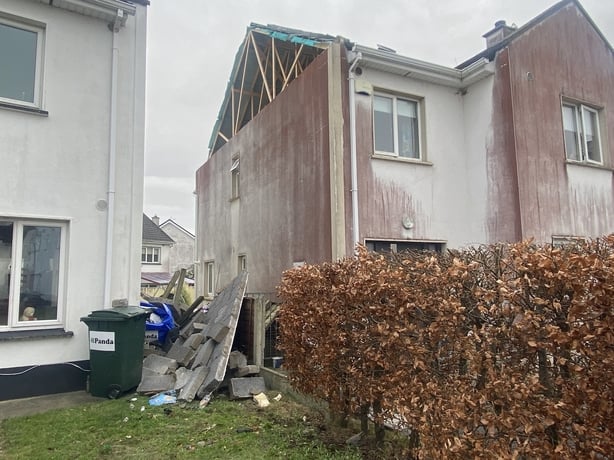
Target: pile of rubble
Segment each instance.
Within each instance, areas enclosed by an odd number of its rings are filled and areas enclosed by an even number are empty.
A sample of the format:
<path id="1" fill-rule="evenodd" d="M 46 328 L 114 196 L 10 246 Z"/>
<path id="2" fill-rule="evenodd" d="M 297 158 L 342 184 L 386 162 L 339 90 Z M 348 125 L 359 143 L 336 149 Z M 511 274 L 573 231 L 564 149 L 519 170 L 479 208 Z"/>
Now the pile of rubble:
<path id="1" fill-rule="evenodd" d="M 195 399 L 208 400 L 210 396 L 222 383 L 228 381 L 230 398 L 245 398 L 264 392 L 266 388 L 262 377 L 255 376 L 261 371 L 257 365 L 247 365 L 247 357 L 240 352 L 231 350 L 240 313 L 247 282 L 247 272 L 244 271 L 233 280 L 231 284 L 215 297 L 205 310 L 197 309 L 184 324 L 168 352 L 158 351 L 145 357 L 143 363 L 142 380 L 136 391 L 141 394 L 150 395 L 172 391 L 178 392 L 178 400 L 189 402 Z"/>

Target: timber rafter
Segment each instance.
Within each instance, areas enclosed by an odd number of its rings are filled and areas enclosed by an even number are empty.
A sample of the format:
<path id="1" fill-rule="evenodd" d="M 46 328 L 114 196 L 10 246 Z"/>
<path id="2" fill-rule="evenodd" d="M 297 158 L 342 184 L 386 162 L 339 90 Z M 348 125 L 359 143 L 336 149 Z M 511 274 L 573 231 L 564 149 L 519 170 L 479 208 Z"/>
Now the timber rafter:
<path id="1" fill-rule="evenodd" d="M 251 24 L 235 59 L 235 63 L 224 101 L 209 146 L 211 155 L 235 135 L 265 107 L 287 88 L 322 51 L 327 48 L 333 37 L 280 28 L 275 26 L 260 26 Z"/>

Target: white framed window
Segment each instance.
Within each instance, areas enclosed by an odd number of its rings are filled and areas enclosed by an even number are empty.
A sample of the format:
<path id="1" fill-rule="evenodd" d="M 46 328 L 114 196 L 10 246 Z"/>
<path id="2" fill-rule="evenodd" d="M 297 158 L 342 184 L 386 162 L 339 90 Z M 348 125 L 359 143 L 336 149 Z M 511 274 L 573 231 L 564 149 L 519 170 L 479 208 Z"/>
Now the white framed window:
<path id="1" fill-rule="evenodd" d="M 396 253 L 400 253 L 404 251 L 429 251 L 441 253 L 445 250 L 445 242 L 441 241 L 417 240 L 374 240 L 370 239 L 365 241 L 365 245 L 369 251 L 383 253 L 387 252 Z"/>
<path id="2" fill-rule="evenodd" d="M 230 170 L 231 174 L 231 199 L 239 198 L 240 194 L 240 160 L 238 156 L 234 156 L 232 160 L 232 165 Z"/>
<path id="3" fill-rule="evenodd" d="M 566 157 L 569 161 L 599 164 L 603 163 L 601 139 L 600 134 L 599 111 L 593 108 L 583 104 L 576 104 L 569 102 L 563 102 L 562 108 L 564 139 Z"/>
<path id="4" fill-rule="evenodd" d="M 205 263 L 205 292 L 207 297 L 212 298 L 214 294 L 215 290 L 215 284 L 214 261 L 209 261 Z"/>
<path id="5" fill-rule="evenodd" d="M 12 328 L 56 326 L 61 323 L 64 292 L 66 241 L 67 224 L 62 222 L 10 219 L 0 217 L 0 330 Z"/>
<path id="6" fill-rule="evenodd" d="M 33 25 L 14 21 L 0 16 L 0 61 L 2 69 L 0 73 L 0 102 L 8 103 L 31 107 L 40 107 L 40 100 L 42 80 L 43 52 L 44 29 Z"/>
<path id="7" fill-rule="evenodd" d="M 142 246 L 142 253 L 141 262 L 145 264 L 160 264 L 160 256 L 161 248 L 158 246 Z"/>
<path id="8" fill-rule="evenodd" d="M 384 94 L 375 94 L 373 98 L 374 149 L 376 154 L 382 154 L 411 159 L 419 160 L 423 159 L 422 149 L 420 111 L 420 101 L 414 99 Z"/>
<path id="9" fill-rule="evenodd" d="M 247 270 L 247 256 L 244 254 L 238 256 L 238 273 L 240 273 L 243 271 Z"/>

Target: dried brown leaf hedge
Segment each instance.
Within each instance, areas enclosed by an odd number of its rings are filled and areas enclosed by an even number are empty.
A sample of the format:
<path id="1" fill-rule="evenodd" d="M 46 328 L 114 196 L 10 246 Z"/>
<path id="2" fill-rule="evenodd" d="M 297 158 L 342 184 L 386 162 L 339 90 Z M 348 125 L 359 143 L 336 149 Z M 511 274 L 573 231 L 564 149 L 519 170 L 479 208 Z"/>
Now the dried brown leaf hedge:
<path id="1" fill-rule="evenodd" d="M 614 451 L 613 381 L 614 235 L 599 239 L 560 248 L 527 242 L 486 246 L 438 254 L 431 253 L 375 254 L 359 246 L 356 257 L 318 265 L 308 265 L 284 272 L 278 292 L 282 300 L 279 344 L 293 384 L 298 391 L 326 400 L 337 414 L 365 415 L 368 408 L 377 424 L 394 419 L 412 432 L 407 443 L 418 458 L 612 458 Z"/>

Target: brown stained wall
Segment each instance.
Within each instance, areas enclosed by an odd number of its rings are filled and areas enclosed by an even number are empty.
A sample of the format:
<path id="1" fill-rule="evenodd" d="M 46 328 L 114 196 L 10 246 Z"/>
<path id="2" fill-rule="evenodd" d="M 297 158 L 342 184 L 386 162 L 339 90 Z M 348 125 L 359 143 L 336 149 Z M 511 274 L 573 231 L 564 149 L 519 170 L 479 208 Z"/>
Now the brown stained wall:
<path id="1" fill-rule="evenodd" d="M 331 218 L 330 203 L 327 69 L 327 52 L 323 52 L 295 81 L 222 148 L 213 155 L 197 172 L 197 191 L 200 203 L 199 234 L 201 253 L 197 256 L 202 262 L 213 259 L 221 270 L 219 283 L 222 287 L 236 275 L 238 254 L 246 254 L 249 274 L 248 292 L 274 292 L 283 271 L 292 267 L 293 262 L 319 263 L 331 259 Z M 231 157 L 240 154 L 240 199 L 230 202 Z"/>
<path id="2" fill-rule="evenodd" d="M 492 137 L 486 147 L 486 155 L 488 183 L 488 193 L 486 202 L 487 210 L 487 233 L 488 243 L 518 241 L 521 237 L 521 227 L 518 194 L 518 185 L 515 144 L 513 110 L 510 83 L 510 71 L 508 49 L 503 49 L 495 58 L 495 74 L 492 97 L 493 104 Z"/>
<path id="3" fill-rule="evenodd" d="M 562 129 L 561 96 L 567 96 L 604 107 L 602 137 L 605 166 L 611 168 L 614 164 L 614 56 L 602 39 L 573 3 L 562 9 L 512 42 L 509 47 L 514 121 L 516 132 L 516 145 L 523 238 L 535 237 L 540 241 L 550 241 L 552 234 L 594 236 L 614 231 L 614 182 L 611 171 L 566 164 Z M 582 174 L 582 183 L 573 179 Z"/>

